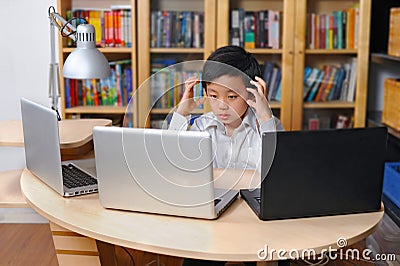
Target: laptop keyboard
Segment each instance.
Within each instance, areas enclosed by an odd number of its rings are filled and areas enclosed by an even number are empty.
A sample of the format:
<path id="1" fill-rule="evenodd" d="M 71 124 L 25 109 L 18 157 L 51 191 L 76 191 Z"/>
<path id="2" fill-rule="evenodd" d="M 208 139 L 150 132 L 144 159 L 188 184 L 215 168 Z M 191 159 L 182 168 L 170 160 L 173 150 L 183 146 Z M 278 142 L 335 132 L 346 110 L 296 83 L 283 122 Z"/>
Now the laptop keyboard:
<path id="1" fill-rule="evenodd" d="M 64 185 L 69 189 L 74 188 L 92 185 L 96 185 L 97 184 L 97 180 L 88 174 L 71 164 L 67 164 L 69 165 L 62 165 L 62 172 Z"/>

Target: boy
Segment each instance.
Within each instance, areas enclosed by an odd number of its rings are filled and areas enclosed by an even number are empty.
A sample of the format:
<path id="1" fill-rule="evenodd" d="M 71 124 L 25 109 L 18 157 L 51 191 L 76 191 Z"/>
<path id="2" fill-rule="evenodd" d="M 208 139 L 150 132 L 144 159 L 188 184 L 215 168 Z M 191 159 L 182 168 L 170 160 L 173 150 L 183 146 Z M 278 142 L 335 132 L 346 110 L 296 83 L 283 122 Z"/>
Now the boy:
<path id="1" fill-rule="evenodd" d="M 261 133 L 266 131 L 283 130 L 282 125 L 278 119 L 273 116 L 265 96 L 266 82 L 260 78 L 261 74 L 260 66 L 254 56 L 238 46 L 226 46 L 218 49 L 210 55 L 203 67 L 203 79 L 202 83 L 208 97 L 212 112 L 203 115 L 195 120 L 190 130 L 209 132 L 216 147 L 214 152 L 216 156 L 213 162 L 213 168 L 227 168 L 260 169 L 261 147 Z M 187 117 L 193 109 L 204 103 L 205 97 L 195 101 L 193 97 L 193 87 L 201 81 L 192 77 L 185 82 L 185 90 L 179 105 L 171 120 L 169 129 L 176 130 L 186 130 L 188 126 L 188 121 Z"/>

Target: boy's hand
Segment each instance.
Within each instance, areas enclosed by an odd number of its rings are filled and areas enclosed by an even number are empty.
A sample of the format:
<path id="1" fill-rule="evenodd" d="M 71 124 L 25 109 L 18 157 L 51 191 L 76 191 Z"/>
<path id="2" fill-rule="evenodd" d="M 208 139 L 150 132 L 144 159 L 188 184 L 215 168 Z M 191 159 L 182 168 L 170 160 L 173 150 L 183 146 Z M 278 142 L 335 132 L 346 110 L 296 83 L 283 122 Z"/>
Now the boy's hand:
<path id="1" fill-rule="evenodd" d="M 257 88 L 258 89 L 251 88 L 247 88 L 247 91 L 253 94 L 255 99 L 251 100 L 247 100 L 248 105 L 252 107 L 256 110 L 257 115 L 261 121 L 263 123 L 271 119 L 272 115 L 268 100 L 265 96 L 266 86 L 266 84 L 264 80 L 259 77 L 255 76 L 256 81 L 251 81 L 249 82 Z"/>
<path id="2" fill-rule="evenodd" d="M 185 81 L 185 90 L 179 104 L 177 109 L 176 112 L 183 116 L 188 116 L 191 112 L 205 101 L 205 97 L 203 97 L 195 101 L 193 97 L 193 89 L 195 85 L 199 84 L 200 80 L 196 77 L 192 77 Z"/>

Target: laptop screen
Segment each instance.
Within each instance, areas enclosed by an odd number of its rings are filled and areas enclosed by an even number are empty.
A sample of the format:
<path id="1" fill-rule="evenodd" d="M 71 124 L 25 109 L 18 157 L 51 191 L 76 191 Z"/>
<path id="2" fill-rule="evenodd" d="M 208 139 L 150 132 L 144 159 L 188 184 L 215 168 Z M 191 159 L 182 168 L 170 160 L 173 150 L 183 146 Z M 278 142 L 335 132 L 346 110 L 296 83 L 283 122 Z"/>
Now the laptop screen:
<path id="1" fill-rule="evenodd" d="M 31 171 L 43 181 L 60 194 L 63 195 L 63 186 L 61 172 L 61 159 L 58 126 L 58 121 L 56 112 L 46 107 L 23 98 L 21 100 L 21 109 L 23 128 L 26 163 L 27 168 Z"/>
<path id="2" fill-rule="evenodd" d="M 278 219 L 336 214 L 353 213 L 379 210 L 381 206 L 381 195 L 386 148 L 387 128 L 380 128 L 367 128 L 332 130 L 308 131 L 276 132 L 263 134 L 262 171 L 261 199 L 260 218 L 269 219 Z M 276 137 L 276 153 L 269 152 L 269 147 L 275 144 Z"/>

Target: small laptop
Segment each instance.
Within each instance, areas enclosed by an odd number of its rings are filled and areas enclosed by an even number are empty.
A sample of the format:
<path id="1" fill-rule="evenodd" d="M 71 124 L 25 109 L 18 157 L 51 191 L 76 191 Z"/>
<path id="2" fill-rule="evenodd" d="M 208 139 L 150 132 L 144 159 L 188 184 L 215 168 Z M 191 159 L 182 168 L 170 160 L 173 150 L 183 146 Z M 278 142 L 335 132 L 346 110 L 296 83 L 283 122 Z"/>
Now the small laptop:
<path id="1" fill-rule="evenodd" d="M 94 127 L 93 132 L 97 174 L 99 185 L 99 198 L 102 205 L 106 208 L 189 217 L 209 219 L 216 219 L 237 197 L 239 192 L 235 190 L 215 189 L 213 181 L 213 166 L 212 143 L 210 135 L 205 132 L 182 132 L 169 130 L 109 127 Z"/>
<path id="2" fill-rule="evenodd" d="M 265 177 L 261 182 L 261 187 L 254 190 L 240 190 L 241 195 L 256 214 L 262 220 L 270 220 L 368 212 L 380 210 L 387 137 L 387 130 L 384 126 L 376 128 L 363 128 L 331 130 L 280 132 L 262 133 L 262 157 L 261 176 Z"/>
<path id="3" fill-rule="evenodd" d="M 97 192 L 98 189 L 97 184 L 95 164 L 94 159 L 70 161 L 61 162 L 60 144 L 57 113 L 55 111 L 22 97 L 21 102 L 21 109 L 25 151 L 26 167 L 39 178 L 49 186 L 61 195 L 67 197 Z"/>

